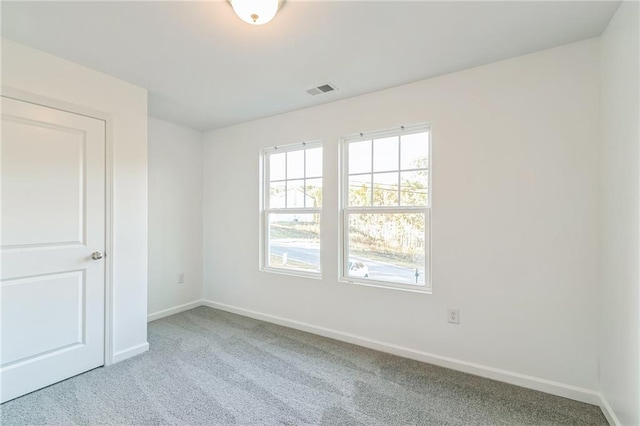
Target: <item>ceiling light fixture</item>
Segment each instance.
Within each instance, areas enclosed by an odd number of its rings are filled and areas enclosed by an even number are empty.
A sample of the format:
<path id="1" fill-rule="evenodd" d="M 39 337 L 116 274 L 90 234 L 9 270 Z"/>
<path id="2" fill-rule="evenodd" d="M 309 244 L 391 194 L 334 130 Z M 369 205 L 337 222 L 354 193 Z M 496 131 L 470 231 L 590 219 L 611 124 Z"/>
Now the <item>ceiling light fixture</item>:
<path id="1" fill-rule="evenodd" d="M 244 21 L 252 25 L 262 25 L 271 21 L 282 6 L 285 0 L 228 0 L 238 17 Z"/>

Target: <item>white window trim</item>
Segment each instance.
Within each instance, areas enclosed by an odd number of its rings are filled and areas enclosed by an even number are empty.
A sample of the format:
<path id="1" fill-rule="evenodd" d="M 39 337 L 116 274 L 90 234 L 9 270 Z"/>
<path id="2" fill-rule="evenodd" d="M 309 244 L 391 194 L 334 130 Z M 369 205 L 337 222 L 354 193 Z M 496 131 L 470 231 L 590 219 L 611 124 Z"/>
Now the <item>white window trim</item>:
<path id="1" fill-rule="evenodd" d="M 260 155 L 260 227 L 259 225 L 260 236 L 259 270 L 265 272 L 316 279 L 322 279 L 323 268 L 322 231 L 323 224 L 322 215 L 323 207 L 318 208 L 314 207 L 296 208 L 270 208 L 269 204 L 270 200 L 270 193 L 269 186 L 270 182 L 269 155 L 274 153 L 291 152 L 306 149 L 323 148 L 323 158 L 324 156 L 324 149 L 322 140 L 298 143 L 282 146 L 278 146 L 262 149 Z M 320 239 L 319 262 L 319 272 L 314 272 L 278 267 L 269 265 L 268 259 L 270 255 L 269 248 L 269 238 L 267 234 L 269 230 L 268 218 L 270 214 L 279 214 L 277 213 L 294 214 L 318 214 L 320 217 Z M 321 177 L 323 185 L 323 194 L 324 192 L 324 169 Z M 305 166 L 305 182 L 306 180 L 306 164 Z M 323 159 L 323 170 L 324 168 L 324 157 Z"/>
<path id="2" fill-rule="evenodd" d="M 340 138 L 340 191 L 339 198 L 340 202 L 339 257 L 338 280 L 344 283 L 427 294 L 432 294 L 431 227 L 432 193 L 432 129 L 428 123 L 397 128 L 357 134 Z M 382 138 L 386 137 L 408 135 L 427 131 L 429 135 L 428 158 L 428 184 L 427 207 L 405 206 L 407 207 L 395 206 L 348 207 L 349 196 L 348 147 L 350 143 Z M 349 244 L 347 233 L 348 215 L 359 212 L 368 213 L 425 213 L 425 285 L 404 284 L 349 276 L 347 271 L 349 259 Z"/>

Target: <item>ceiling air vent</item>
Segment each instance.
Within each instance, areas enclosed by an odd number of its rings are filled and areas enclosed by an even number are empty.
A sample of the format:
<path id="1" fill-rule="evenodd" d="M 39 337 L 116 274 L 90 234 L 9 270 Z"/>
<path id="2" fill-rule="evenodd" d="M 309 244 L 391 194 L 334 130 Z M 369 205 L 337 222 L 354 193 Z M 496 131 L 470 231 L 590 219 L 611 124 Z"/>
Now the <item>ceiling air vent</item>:
<path id="1" fill-rule="evenodd" d="M 330 84 L 325 84 L 320 86 L 312 88 L 308 90 L 307 89 L 307 93 L 313 96 L 320 94 L 329 92 L 334 91 L 336 90 L 335 86 L 334 86 Z"/>

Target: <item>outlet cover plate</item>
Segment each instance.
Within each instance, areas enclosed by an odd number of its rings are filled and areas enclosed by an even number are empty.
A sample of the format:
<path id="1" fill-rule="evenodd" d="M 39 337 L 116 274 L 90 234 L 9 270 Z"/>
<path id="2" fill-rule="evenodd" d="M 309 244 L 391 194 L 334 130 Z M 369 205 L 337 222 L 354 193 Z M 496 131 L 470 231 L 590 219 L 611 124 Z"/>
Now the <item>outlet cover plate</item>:
<path id="1" fill-rule="evenodd" d="M 460 316 L 459 309 L 455 308 L 449 308 L 448 311 L 448 322 L 454 324 L 459 324 L 460 322 Z"/>

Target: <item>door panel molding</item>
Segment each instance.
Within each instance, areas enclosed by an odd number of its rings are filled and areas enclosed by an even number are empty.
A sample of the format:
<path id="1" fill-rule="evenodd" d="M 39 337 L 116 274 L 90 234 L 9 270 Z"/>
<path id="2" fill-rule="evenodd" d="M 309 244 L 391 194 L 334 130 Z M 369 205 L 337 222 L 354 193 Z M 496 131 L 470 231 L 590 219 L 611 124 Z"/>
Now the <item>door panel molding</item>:
<path id="1" fill-rule="evenodd" d="M 46 109 L 47 117 L 43 116 L 40 121 L 18 117 L 3 111 L 3 137 L 20 134 L 23 140 L 19 145 L 12 144 L 3 147 L 3 164 L 10 169 L 7 174 L 14 177 L 3 190 L 4 207 L 2 220 L 4 227 L 2 238 L 2 251 L 20 247 L 70 246 L 69 244 L 86 244 L 87 230 L 87 172 L 88 136 L 86 131 L 68 127 L 74 124 L 78 127 L 86 117 L 51 109 Z M 56 215 L 67 217 L 66 221 L 54 230 L 39 225 L 44 224 L 42 213 L 48 211 L 51 204 L 68 207 L 62 211 L 56 211 Z M 18 105 L 13 106 L 17 114 L 27 114 L 29 108 L 33 108 L 34 104 L 19 101 Z M 37 182 L 31 181 L 27 185 L 20 179 L 35 173 L 41 177 Z M 61 162 L 67 164 L 68 168 L 60 169 Z M 104 127 L 104 121 L 100 120 L 94 122 L 100 122 Z M 13 209 L 11 201 L 16 201 Z M 36 108 L 44 108 L 38 104 Z M 29 228 L 32 232 L 24 232 Z"/>

